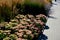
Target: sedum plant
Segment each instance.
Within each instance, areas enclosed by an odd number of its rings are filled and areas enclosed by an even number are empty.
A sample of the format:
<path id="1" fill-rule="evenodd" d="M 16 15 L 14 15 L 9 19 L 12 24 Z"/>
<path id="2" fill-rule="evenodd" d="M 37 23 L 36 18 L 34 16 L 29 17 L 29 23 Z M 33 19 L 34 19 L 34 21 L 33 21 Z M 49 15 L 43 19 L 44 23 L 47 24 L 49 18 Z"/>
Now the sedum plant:
<path id="1" fill-rule="evenodd" d="M 3 40 L 1 39 L 6 40 L 33 40 L 35 37 L 37 39 L 39 35 L 42 31 L 45 25 L 45 23 L 47 19 L 46 20 L 43 18 L 46 18 L 46 16 L 42 14 L 36 15 L 35 16 L 30 14 L 25 15 L 19 14 L 15 17 L 17 18 L 12 19 L 9 23 L 4 23 L 4 24 L 3 28 L 1 25 L 0 30 L 0 34 L 1 32 L 0 37 L 1 35 L 0 39 Z M 43 19 L 41 19 L 42 16 Z"/>

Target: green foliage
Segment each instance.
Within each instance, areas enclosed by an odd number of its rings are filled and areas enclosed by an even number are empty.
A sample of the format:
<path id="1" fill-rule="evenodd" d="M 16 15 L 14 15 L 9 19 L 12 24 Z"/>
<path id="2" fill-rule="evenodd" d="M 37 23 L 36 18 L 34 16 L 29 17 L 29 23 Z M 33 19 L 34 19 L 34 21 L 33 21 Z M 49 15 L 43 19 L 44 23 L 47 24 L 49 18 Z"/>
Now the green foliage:
<path id="1" fill-rule="evenodd" d="M 17 38 L 18 37 L 14 34 L 10 34 L 12 35 L 8 35 L 10 36 L 8 37 L 3 38 L 3 40 L 16 40 Z"/>
<path id="2" fill-rule="evenodd" d="M 3 33 L 0 33 L 0 40 L 1 40 L 7 36 Z"/>
<path id="3" fill-rule="evenodd" d="M 27 13 L 35 15 L 39 14 L 43 14 L 46 15 L 46 11 L 44 5 L 44 4 L 33 3 L 29 2 L 31 3 L 24 3 L 24 7 L 23 12 L 26 14 Z"/>
<path id="4" fill-rule="evenodd" d="M 9 36 L 11 40 L 16 40 L 17 39 L 17 35 L 13 34 L 9 35 Z"/>
<path id="5" fill-rule="evenodd" d="M 12 19 L 13 19 L 15 15 L 12 10 L 11 7 L 7 6 L 9 5 L 4 4 L 3 6 L 3 3 L 1 7 L 0 5 L 0 23 L 1 21 L 5 21 L 9 22 L 11 18 Z"/>
<path id="6" fill-rule="evenodd" d="M 47 19 L 43 17 L 42 17 L 39 19 L 45 23 L 47 22 Z"/>
<path id="7" fill-rule="evenodd" d="M 19 3 L 18 4 L 17 2 L 16 7 L 18 11 L 18 14 L 23 14 L 23 5 Z"/>
<path id="8" fill-rule="evenodd" d="M 32 38 L 29 34 L 28 36 L 28 40 L 32 40 Z"/>
<path id="9" fill-rule="evenodd" d="M 44 4 L 40 3 L 33 2 L 25 0 L 27 1 L 23 2 L 25 3 L 23 4 L 16 3 L 19 5 L 16 5 L 16 9 L 17 8 L 20 10 L 18 12 L 21 14 L 26 14 L 24 15 L 29 14 L 34 14 L 32 15 L 42 14 L 47 15 L 48 14 L 46 9 L 45 11 L 45 7 Z"/>
<path id="10" fill-rule="evenodd" d="M 12 25 L 8 24 L 6 24 L 5 27 L 5 29 L 11 29 L 12 27 Z"/>
<path id="11" fill-rule="evenodd" d="M 38 23 L 36 23 L 36 25 L 38 28 L 42 28 L 42 25 Z"/>
<path id="12" fill-rule="evenodd" d="M 6 37 L 2 40 L 10 40 L 10 38 L 8 37 Z"/>

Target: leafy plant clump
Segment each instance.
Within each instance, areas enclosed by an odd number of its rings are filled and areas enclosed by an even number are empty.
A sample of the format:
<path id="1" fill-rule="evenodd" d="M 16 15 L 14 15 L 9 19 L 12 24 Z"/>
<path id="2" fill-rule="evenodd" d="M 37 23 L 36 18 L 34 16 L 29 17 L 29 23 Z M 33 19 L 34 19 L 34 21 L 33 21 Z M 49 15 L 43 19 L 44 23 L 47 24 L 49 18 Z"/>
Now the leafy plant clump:
<path id="1" fill-rule="evenodd" d="M 23 15 L 30 14 L 34 15 L 43 14 L 47 16 L 48 14 L 46 9 L 45 8 L 44 4 L 42 3 L 29 2 L 27 2 L 29 1 L 25 2 L 22 4 L 16 3 L 19 5 L 16 5 L 16 8 L 20 10 L 18 10 L 19 14 L 25 14 Z"/>
<path id="2" fill-rule="evenodd" d="M 35 15 L 42 13 L 46 13 L 45 12 L 44 6 L 40 4 L 40 5 L 36 3 L 24 3 L 24 10 L 23 8 L 25 15 L 27 13 Z"/>
<path id="3" fill-rule="evenodd" d="M 9 24 L 8 22 L 2 23 L 0 24 L 0 32 L 1 34 L 0 34 L 0 38 L 1 40 L 33 40 L 33 38 L 36 38 L 37 39 L 39 35 L 42 31 L 44 28 L 46 21 L 47 20 L 45 15 L 42 14 L 36 15 L 35 16 L 34 15 L 28 14 L 27 15 L 18 14 L 17 16 L 16 15 L 14 19 L 10 20 Z M 43 20 L 40 19 L 41 17 L 44 18 Z M 46 20 L 45 19 L 46 19 Z M 44 20 L 44 21 L 43 20 Z"/>

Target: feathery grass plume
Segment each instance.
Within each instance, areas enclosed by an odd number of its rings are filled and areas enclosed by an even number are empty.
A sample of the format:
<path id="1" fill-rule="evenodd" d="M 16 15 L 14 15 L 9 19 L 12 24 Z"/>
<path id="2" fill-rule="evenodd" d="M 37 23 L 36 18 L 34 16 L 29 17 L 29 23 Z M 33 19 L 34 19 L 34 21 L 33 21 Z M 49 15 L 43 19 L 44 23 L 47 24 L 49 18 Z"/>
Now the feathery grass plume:
<path id="1" fill-rule="evenodd" d="M 9 22 L 11 18 L 12 19 L 13 19 L 15 15 L 12 10 L 6 3 L 4 5 L 3 2 L 1 7 L 0 5 L 0 18 L 1 16 L 0 21 L 4 20 L 2 21 L 6 21 Z"/>

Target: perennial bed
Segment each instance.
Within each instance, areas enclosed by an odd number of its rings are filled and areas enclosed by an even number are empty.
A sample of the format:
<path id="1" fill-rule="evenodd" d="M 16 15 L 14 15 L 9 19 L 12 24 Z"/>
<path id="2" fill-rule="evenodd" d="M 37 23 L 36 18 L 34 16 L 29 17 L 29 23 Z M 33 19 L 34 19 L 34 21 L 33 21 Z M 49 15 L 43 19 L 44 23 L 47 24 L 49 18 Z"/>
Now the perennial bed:
<path id="1" fill-rule="evenodd" d="M 17 17 L 16 15 L 14 19 L 10 19 L 12 20 L 9 22 L 0 23 L 0 40 L 33 40 L 35 37 L 37 39 L 40 33 L 44 30 L 45 24 L 47 21 L 47 17 L 45 15 L 41 14 L 33 16 L 34 15 L 26 14 L 27 15 L 18 14 Z"/>
<path id="2" fill-rule="evenodd" d="M 45 7 L 45 4 L 44 3 L 36 2 L 32 2 L 29 0 L 30 1 L 26 0 L 25 1 L 21 3 L 17 2 L 18 3 L 13 2 L 12 5 L 12 7 L 10 7 L 5 3 L 4 5 L 3 2 L 1 7 L 0 5 L 0 40 L 37 40 L 39 37 L 41 33 L 43 33 L 47 20 L 47 18 L 49 15 L 48 11 L 49 12 Z"/>

